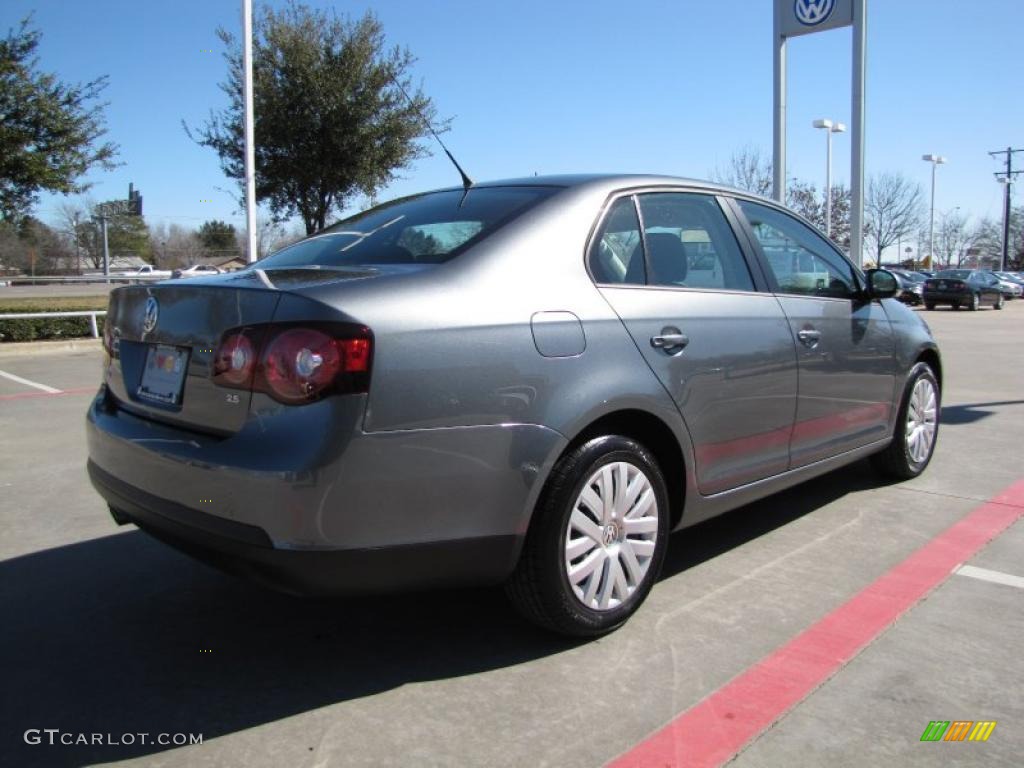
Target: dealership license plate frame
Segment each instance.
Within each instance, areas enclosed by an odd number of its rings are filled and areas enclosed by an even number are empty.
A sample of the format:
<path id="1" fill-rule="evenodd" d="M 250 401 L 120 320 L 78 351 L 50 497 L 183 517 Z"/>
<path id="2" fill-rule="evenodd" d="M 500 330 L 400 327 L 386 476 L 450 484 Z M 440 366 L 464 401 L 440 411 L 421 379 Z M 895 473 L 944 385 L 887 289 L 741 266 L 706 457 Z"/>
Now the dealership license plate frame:
<path id="1" fill-rule="evenodd" d="M 140 382 L 135 395 L 140 399 L 148 402 L 171 407 L 180 407 L 189 358 L 189 348 L 171 345 L 161 344 L 149 344 L 146 353 L 146 358 Z"/>

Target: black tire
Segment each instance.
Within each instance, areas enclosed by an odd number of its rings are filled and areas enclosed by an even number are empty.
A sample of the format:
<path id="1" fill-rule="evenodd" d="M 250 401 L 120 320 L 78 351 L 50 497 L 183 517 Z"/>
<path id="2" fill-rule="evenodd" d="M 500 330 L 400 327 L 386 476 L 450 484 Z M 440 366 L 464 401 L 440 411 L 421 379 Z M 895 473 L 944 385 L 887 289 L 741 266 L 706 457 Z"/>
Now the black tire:
<path id="1" fill-rule="evenodd" d="M 937 380 L 930 366 L 926 363 L 920 362 L 913 367 L 908 377 L 898 413 L 892 442 L 885 450 L 871 457 L 872 464 L 877 471 L 884 476 L 900 480 L 911 479 L 921 474 L 930 462 L 939 435 L 941 407 L 941 391 Z M 911 395 L 916 384 L 922 378 L 928 379 L 935 388 L 936 400 L 936 411 L 935 432 L 928 453 L 921 461 L 915 462 L 909 454 L 907 445 L 906 426 Z"/>
<path id="2" fill-rule="evenodd" d="M 925 302 L 924 306 L 927 311 L 934 311 L 936 306 L 934 303 L 930 302 Z"/>
<path id="3" fill-rule="evenodd" d="M 968 307 L 970 311 L 976 311 L 980 308 L 981 304 L 981 298 L 979 294 L 973 293 L 971 299 L 970 303 Z"/>
<path id="4" fill-rule="evenodd" d="M 519 612 L 530 621 L 554 632 L 575 637 L 596 637 L 612 631 L 623 625 L 647 597 L 662 568 L 667 544 L 670 520 L 667 488 L 661 471 L 654 456 L 634 439 L 612 435 L 592 439 L 563 456 L 554 467 L 537 504 L 516 569 L 506 585 L 506 593 Z M 630 463 L 645 473 L 655 494 L 658 522 L 654 550 L 646 572 L 631 595 L 618 606 L 604 610 L 591 609 L 574 593 L 565 568 L 566 532 L 574 506 L 588 479 L 602 466 L 619 461 Z"/>
<path id="5" fill-rule="evenodd" d="M 1001 310 L 1004 308 L 1004 304 L 1005 300 L 1003 294 L 1000 294 L 997 299 L 993 306 L 993 308 L 997 310 Z"/>
<path id="6" fill-rule="evenodd" d="M 953 303 L 951 306 L 952 310 L 957 311 L 959 311 L 961 307 L 959 303 Z"/>

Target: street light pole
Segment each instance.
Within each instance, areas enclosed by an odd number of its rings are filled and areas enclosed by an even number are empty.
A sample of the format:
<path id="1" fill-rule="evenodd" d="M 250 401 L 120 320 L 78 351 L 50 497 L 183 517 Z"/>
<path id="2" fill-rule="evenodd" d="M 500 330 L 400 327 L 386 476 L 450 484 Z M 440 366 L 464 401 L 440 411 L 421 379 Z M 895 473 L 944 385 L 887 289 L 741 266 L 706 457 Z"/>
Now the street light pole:
<path id="1" fill-rule="evenodd" d="M 929 250 L 929 256 L 932 260 L 934 267 L 934 240 L 935 206 L 936 166 L 947 162 L 945 157 L 933 154 L 927 154 L 922 156 L 922 160 L 932 163 L 931 190 L 930 223 Z"/>
<path id="2" fill-rule="evenodd" d="M 833 121 L 829 119 L 819 119 L 812 123 L 813 127 L 826 130 L 826 142 L 827 146 L 826 157 L 825 211 L 826 227 L 826 234 L 831 238 L 831 201 L 832 179 L 831 173 L 832 165 L 832 133 L 845 132 L 846 126 L 842 123 Z"/>
<path id="3" fill-rule="evenodd" d="M 242 0 L 243 42 L 244 159 L 247 248 L 247 261 L 251 263 L 257 261 L 256 242 L 257 231 L 256 218 L 255 171 L 253 74 L 252 47 L 252 0 Z"/>

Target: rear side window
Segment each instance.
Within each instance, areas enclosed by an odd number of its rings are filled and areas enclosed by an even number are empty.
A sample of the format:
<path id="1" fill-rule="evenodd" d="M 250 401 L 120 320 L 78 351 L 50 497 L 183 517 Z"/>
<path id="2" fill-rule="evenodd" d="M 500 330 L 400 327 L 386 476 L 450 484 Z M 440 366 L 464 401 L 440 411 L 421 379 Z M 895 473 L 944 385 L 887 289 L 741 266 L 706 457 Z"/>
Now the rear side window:
<path id="1" fill-rule="evenodd" d="M 263 269 L 311 266 L 350 266 L 384 264 L 435 264 L 447 261 L 557 192 L 558 187 L 527 186 L 523 187 L 488 187 L 428 193 L 386 203 L 335 224 L 316 235 L 294 244 L 258 262 Z"/>
<path id="2" fill-rule="evenodd" d="M 744 257 L 735 236 L 716 199 L 710 195 L 690 193 L 651 193 L 638 196 L 648 254 L 648 284 L 682 288 L 754 291 L 754 285 Z"/>
<path id="3" fill-rule="evenodd" d="M 594 280 L 599 283 L 644 285 L 645 280 L 644 255 L 638 215 L 632 197 L 623 197 L 613 203 L 599 229 L 590 252 L 590 267 Z"/>

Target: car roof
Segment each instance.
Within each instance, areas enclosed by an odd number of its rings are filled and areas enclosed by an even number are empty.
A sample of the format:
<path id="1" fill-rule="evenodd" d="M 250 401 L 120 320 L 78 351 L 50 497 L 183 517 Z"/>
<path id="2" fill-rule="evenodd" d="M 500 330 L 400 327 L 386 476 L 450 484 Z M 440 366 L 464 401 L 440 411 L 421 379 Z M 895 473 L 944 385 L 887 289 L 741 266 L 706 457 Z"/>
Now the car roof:
<path id="1" fill-rule="evenodd" d="M 511 186 L 535 186 L 573 188 L 612 192 L 617 189 L 635 187 L 679 186 L 695 187 L 710 191 L 756 198 L 775 203 L 765 196 L 711 181 L 666 175 L 651 174 L 599 173 L 589 174 L 568 174 L 542 175 L 486 181 L 474 183 L 473 188 L 481 188 Z M 435 191 L 458 190 L 462 187 L 454 186 Z"/>

